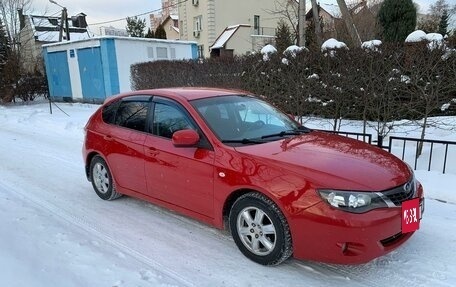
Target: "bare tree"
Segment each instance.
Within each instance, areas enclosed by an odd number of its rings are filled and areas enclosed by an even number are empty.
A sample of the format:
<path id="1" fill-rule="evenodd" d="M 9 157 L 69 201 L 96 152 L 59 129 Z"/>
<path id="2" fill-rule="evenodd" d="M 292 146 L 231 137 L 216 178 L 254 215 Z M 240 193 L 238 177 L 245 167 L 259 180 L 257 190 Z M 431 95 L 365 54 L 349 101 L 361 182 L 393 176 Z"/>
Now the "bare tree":
<path id="1" fill-rule="evenodd" d="M 18 40 L 17 38 L 19 34 L 20 30 L 20 21 L 18 11 L 20 8 L 22 11 L 26 11 L 30 10 L 32 0 L 0 0 L 0 16 L 2 19 L 7 31 L 7 35 L 13 45 L 13 49 L 19 49 L 17 44 Z"/>
<path id="2" fill-rule="evenodd" d="M 346 27 L 349 33 L 352 40 L 353 45 L 359 47 L 361 46 L 362 42 L 356 27 L 353 21 L 352 17 L 344 0 L 337 0 L 338 5 L 341 11 L 343 20 L 344 20 Z"/>
<path id="3" fill-rule="evenodd" d="M 418 28 L 428 33 L 433 32 L 438 32 L 439 24 L 442 16 L 445 11 L 450 19 L 456 12 L 456 5 L 452 6 L 448 4 L 446 0 L 438 0 L 433 4 L 431 4 L 428 10 L 428 14 L 424 17 L 418 22 Z"/>
<path id="4" fill-rule="evenodd" d="M 454 74 L 451 73 L 451 69 L 454 68 L 456 61 L 454 56 L 447 58 L 441 56 L 445 54 L 444 47 L 430 50 L 425 46 L 418 45 L 413 49 L 413 53 L 407 53 L 408 61 L 404 62 L 402 69 L 405 75 L 402 81 L 406 84 L 402 86 L 402 91 L 409 95 L 410 104 L 408 105 L 415 118 L 422 119 L 419 123 L 421 127 L 421 139 L 424 139 L 426 135 L 426 128 L 432 124 L 431 116 L 441 111 L 443 105 L 451 101 L 456 92 L 456 83 L 454 80 Z M 420 142 L 418 146 L 417 156 L 421 155 L 424 142 Z"/>
<path id="5" fill-rule="evenodd" d="M 294 36 L 293 41 L 296 42 L 298 38 L 298 6 L 295 0 L 285 0 L 287 1 L 280 0 L 276 0 L 275 3 L 275 10 L 273 11 L 268 11 L 269 13 L 274 14 L 280 15 L 280 17 L 287 21 L 291 31 Z"/>

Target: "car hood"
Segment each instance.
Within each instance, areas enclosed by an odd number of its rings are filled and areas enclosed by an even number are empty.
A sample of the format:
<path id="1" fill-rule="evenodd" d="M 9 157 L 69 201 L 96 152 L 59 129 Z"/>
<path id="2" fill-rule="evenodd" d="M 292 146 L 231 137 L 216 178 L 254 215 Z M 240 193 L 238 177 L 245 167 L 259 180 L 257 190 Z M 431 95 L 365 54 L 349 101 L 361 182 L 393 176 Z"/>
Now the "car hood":
<path id="1" fill-rule="evenodd" d="M 405 163 L 393 155 L 379 148 L 357 140 L 328 133 L 313 131 L 311 133 L 257 145 L 253 145 L 235 148 L 237 151 L 245 155 L 254 157 L 262 161 L 267 160 L 269 165 L 279 166 L 301 175 L 319 188 L 328 188 L 344 190 L 377 191 L 387 190 L 402 184 L 409 180 L 411 176 L 411 172 Z"/>

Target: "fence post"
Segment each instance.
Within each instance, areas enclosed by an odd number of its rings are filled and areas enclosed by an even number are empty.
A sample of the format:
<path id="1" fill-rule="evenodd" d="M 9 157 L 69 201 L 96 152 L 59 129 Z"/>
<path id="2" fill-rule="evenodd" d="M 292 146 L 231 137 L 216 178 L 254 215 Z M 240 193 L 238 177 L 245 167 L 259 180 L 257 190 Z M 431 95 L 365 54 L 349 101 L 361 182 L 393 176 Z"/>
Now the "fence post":
<path id="1" fill-rule="evenodd" d="M 378 137 L 377 142 L 377 146 L 381 148 L 383 148 L 383 136 L 379 134 L 377 135 Z"/>

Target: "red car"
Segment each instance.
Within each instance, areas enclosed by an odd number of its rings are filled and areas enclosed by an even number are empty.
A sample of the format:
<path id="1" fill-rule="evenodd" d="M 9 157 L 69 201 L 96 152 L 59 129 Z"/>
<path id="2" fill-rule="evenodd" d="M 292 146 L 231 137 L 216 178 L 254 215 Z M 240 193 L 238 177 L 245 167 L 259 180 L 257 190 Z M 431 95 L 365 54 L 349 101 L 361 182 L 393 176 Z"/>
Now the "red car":
<path id="1" fill-rule="evenodd" d="M 414 199 L 421 204 L 414 218 L 420 217 L 423 207 L 423 188 L 408 165 L 386 151 L 357 140 L 308 129 L 260 98 L 238 91 L 202 88 L 177 88 L 138 91 L 122 94 L 108 99 L 90 118 L 85 128 L 86 133 L 83 151 L 86 175 L 98 196 L 106 200 L 115 199 L 122 195 L 137 197 L 179 212 L 219 228 L 229 228 L 237 246 L 247 258 L 264 265 L 276 265 L 290 257 L 332 263 L 351 264 L 367 262 L 396 248 L 409 239 L 413 232 L 404 232 L 402 202 Z"/>

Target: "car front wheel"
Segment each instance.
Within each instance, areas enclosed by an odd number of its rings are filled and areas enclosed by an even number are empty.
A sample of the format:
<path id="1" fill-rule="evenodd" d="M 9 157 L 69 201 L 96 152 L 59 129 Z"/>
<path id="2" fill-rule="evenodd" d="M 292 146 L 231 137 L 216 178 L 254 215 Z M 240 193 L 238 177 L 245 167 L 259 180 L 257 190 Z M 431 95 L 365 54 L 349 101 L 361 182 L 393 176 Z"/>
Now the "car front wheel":
<path id="1" fill-rule="evenodd" d="M 242 253 L 247 257 L 257 263 L 264 265 L 278 265 L 292 255 L 292 242 L 288 224 L 283 214 L 274 202 L 260 193 L 253 192 L 245 194 L 237 199 L 233 205 L 230 212 L 229 221 L 231 233 L 235 242 Z"/>
<path id="2" fill-rule="evenodd" d="M 108 166 L 104 159 L 99 156 L 95 156 L 91 161 L 90 170 L 90 174 L 92 185 L 97 195 L 101 198 L 105 200 L 112 200 L 117 198 L 122 195 L 116 191 L 113 183 L 113 179 L 110 171 Z"/>

